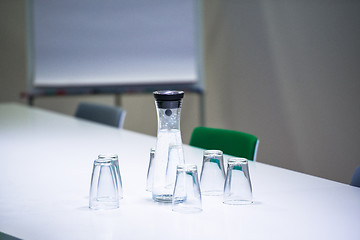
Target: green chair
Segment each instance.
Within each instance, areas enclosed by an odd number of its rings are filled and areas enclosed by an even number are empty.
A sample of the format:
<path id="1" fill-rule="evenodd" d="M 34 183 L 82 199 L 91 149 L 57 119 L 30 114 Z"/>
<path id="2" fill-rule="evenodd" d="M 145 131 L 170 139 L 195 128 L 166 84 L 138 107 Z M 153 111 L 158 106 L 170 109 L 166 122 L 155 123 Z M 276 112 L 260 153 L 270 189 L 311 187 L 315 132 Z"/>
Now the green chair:
<path id="1" fill-rule="evenodd" d="M 197 127 L 193 130 L 189 145 L 210 150 L 222 150 L 224 154 L 233 155 L 233 156 L 246 158 L 250 160 L 256 161 L 256 157 L 259 140 L 256 136 L 247 133 L 236 131 L 231 130 L 221 129 L 202 127 Z"/>

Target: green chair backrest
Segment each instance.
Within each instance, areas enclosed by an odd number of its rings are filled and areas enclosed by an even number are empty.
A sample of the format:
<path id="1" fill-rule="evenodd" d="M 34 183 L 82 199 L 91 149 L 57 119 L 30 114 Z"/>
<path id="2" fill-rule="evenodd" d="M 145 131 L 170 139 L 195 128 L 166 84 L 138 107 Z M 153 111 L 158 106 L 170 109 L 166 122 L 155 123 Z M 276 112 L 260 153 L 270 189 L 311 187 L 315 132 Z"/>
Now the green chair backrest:
<path id="1" fill-rule="evenodd" d="M 259 142 L 257 137 L 253 135 L 247 133 L 236 131 L 231 130 L 221 129 L 202 127 L 196 127 L 193 131 L 189 145 L 210 150 L 222 150 L 224 154 L 233 155 L 233 156 L 246 158 L 255 161 L 256 159 L 257 147 Z"/>

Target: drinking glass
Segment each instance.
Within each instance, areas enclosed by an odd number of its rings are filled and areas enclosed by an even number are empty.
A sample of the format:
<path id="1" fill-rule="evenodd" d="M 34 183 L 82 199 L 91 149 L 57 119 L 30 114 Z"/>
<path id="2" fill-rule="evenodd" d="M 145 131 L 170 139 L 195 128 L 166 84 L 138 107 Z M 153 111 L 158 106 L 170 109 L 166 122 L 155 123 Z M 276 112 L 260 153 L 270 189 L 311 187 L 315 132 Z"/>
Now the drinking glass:
<path id="1" fill-rule="evenodd" d="M 119 193 L 117 173 L 117 169 L 116 162 L 110 158 L 106 157 L 100 157 L 94 161 L 92 174 L 91 181 L 89 199 L 89 207 L 92 209 L 113 209 L 119 207 Z"/>
<path id="2" fill-rule="evenodd" d="M 193 164 L 181 164 L 177 166 L 176 175 L 175 186 L 173 194 L 172 203 L 172 210 L 183 213 L 193 213 L 202 211 L 202 206 L 201 195 L 198 177 L 197 166 Z"/>
<path id="3" fill-rule="evenodd" d="M 234 205 L 247 204 L 252 204 L 252 189 L 248 165 L 248 160 L 244 158 L 230 158 L 228 161 L 227 175 L 224 187 L 223 203 L 228 204 Z"/>
<path id="4" fill-rule="evenodd" d="M 98 159 L 109 159 L 114 162 L 115 168 L 115 173 L 116 181 L 118 189 L 119 199 L 122 199 L 123 197 L 123 190 L 121 177 L 119 163 L 118 159 L 118 155 L 116 154 L 100 154 L 99 156 L 98 154 Z"/>
<path id="5" fill-rule="evenodd" d="M 224 189 L 225 175 L 223 159 L 223 152 L 219 150 L 206 150 L 203 154 L 203 162 L 200 179 L 201 186 L 201 190 L 203 195 L 219 195 L 223 194 Z"/>
<path id="6" fill-rule="evenodd" d="M 153 176 L 153 161 L 155 154 L 155 148 L 151 148 L 150 151 L 150 158 L 147 174 L 146 191 L 147 191 L 151 192 L 152 190 Z"/>

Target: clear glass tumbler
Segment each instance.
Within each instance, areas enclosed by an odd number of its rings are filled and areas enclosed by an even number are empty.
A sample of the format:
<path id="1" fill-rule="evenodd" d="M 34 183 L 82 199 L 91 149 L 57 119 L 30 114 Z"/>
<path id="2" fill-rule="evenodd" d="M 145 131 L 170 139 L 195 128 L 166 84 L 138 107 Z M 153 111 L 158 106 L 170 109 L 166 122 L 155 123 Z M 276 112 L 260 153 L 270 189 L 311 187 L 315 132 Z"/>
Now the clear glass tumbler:
<path id="1" fill-rule="evenodd" d="M 248 160 L 244 158 L 230 158 L 228 161 L 227 175 L 224 187 L 223 203 L 228 204 L 234 205 L 247 204 L 252 204 L 252 189 L 249 171 L 248 164 Z"/>
<path id="2" fill-rule="evenodd" d="M 117 186 L 118 187 L 119 199 L 122 199 L 123 197 L 123 189 L 121 176 L 120 171 L 119 163 L 118 159 L 118 155 L 116 154 L 100 154 L 99 156 L 98 154 L 98 159 L 109 159 L 114 163 L 115 167 L 115 174 Z"/>
<path id="3" fill-rule="evenodd" d="M 148 169 L 147 173 L 146 190 L 147 191 L 151 192 L 152 191 L 153 175 L 153 161 L 155 154 L 155 148 L 151 148 L 150 151 L 150 157 Z"/>
<path id="4" fill-rule="evenodd" d="M 182 164 L 177 166 L 175 186 L 172 201 L 172 210 L 175 211 L 185 213 L 191 213 L 198 212 L 202 211 L 202 204 L 200 187 L 198 177 L 197 166 L 193 164 Z"/>
<path id="5" fill-rule="evenodd" d="M 92 209 L 113 209 L 119 207 L 119 193 L 118 189 L 116 164 L 112 159 L 108 158 L 99 158 L 94 161 L 92 174 L 91 181 L 89 199 L 89 207 Z"/>
<path id="6" fill-rule="evenodd" d="M 200 179 L 201 189 L 203 195 L 222 195 L 224 190 L 225 175 L 223 159 L 223 152 L 219 150 L 205 150 L 203 156 L 203 161 Z"/>

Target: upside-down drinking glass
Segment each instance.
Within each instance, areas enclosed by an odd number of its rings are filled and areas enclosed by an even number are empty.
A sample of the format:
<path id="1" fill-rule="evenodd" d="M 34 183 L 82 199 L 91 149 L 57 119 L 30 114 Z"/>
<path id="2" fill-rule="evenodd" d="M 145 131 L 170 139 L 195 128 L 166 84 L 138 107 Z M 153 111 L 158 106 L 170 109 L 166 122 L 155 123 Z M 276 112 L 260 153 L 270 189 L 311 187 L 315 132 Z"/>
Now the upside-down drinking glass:
<path id="1" fill-rule="evenodd" d="M 177 166 L 175 186 L 172 201 L 172 210 L 175 211 L 185 213 L 191 213 L 198 212 L 202 211 L 202 207 L 201 194 L 198 177 L 197 166 L 193 164 L 181 164 Z"/>
<path id="2" fill-rule="evenodd" d="M 223 159 L 223 152 L 219 150 L 205 150 L 203 156 L 203 162 L 200 179 L 201 189 L 203 195 L 219 195 L 223 194 L 224 189 L 225 175 Z"/>
<path id="3" fill-rule="evenodd" d="M 248 160 L 244 158 L 229 158 L 228 163 L 227 174 L 225 183 L 224 188 L 223 202 L 226 204 L 236 205 L 245 204 L 252 204 L 252 189 L 248 165 Z"/>
<path id="4" fill-rule="evenodd" d="M 115 173 L 116 181 L 118 188 L 119 199 L 122 199 L 123 197 L 123 190 L 121 177 L 119 164 L 118 155 L 116 154 L 100 154 L 99 156 L 98 154 L 98 159 L 105 159 L 107 158 L 114 162 L 115 168 Z"/>
<path id="5" fill-rule="evenodd" d="M 117 167 L 115 162 L 111 158 L 105 157 L 100 157 L 94 161 L 92 174 L 91 181 L 89 199 L 89 207 L 92 209 L 111 209 L 119 207 L 119 191 L 117 173 Z"/>
<path id="6" fill-rule="evenodd" d="M 147 191 L 151 192 L 152 191 L 153 175 L 153 161 L 155 154 L 155 148 L 151 148 L 150 151 L 150 157 L 148 169 L 147 173 L 146 190 Z"/>

